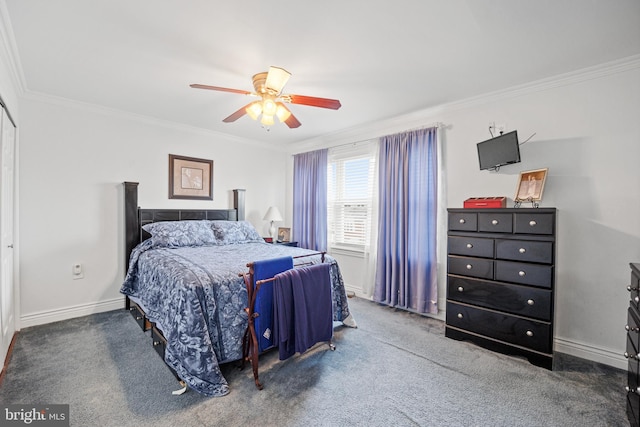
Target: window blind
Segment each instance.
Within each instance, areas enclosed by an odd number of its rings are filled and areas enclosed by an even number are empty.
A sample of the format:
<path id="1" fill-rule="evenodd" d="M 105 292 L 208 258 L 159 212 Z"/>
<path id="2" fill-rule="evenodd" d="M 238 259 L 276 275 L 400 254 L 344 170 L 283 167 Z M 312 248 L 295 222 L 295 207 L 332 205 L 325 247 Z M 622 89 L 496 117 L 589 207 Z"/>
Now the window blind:
<path id="1" fill-rule="evenodd" d="M 362 143 L 352 144 L 329 149 L 328 154 L 328 245 L 332 248 L 340 248 L 356 251 L 364 251 L 369 242 L 373 203 L 375 156 L 375 150 L 376 146 L 374 140 Z"/>

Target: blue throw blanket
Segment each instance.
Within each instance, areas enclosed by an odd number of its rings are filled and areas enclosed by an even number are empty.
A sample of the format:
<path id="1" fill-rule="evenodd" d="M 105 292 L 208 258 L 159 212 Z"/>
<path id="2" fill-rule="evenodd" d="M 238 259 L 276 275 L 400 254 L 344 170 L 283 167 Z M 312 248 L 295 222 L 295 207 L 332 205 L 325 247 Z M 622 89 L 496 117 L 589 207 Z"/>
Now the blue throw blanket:
<path id="1" fill-rule="evenodd" d="M 318 264 L 308 267 L 302 267 L 285 271 L 276 275 L 273 288 L 274 302 L 273 310 L 274 316 L 273 326 L 274 344 L 278 346 L 280 360 L 284 360 L 298 352 L 302 353 L 317 343 L 331 340 L 333 332 L 331 290 L 329 264 Z"/>

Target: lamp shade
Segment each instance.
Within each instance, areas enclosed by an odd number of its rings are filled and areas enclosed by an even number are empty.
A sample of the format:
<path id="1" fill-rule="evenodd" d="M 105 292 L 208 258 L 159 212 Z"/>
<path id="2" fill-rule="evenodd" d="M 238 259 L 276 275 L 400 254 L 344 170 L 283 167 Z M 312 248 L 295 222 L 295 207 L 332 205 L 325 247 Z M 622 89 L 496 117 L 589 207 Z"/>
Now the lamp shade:
<path id="1" fill-rule="evenodd" d="M 282 221 L 283 219 L 281 214 L 277 207 L 273 206 L 271 206 L 266 213 L 263 219 L 263 220 L 272 221 Z"/>

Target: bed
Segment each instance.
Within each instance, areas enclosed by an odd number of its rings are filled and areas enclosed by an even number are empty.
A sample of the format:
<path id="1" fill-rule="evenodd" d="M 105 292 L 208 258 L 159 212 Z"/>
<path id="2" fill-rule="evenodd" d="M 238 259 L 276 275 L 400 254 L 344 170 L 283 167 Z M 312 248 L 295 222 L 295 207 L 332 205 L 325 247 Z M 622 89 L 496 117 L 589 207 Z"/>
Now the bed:
<path id="1" fill-rule="evenodd" d="M 247 289 L 242 275 L 248 271 L 247 265 L 253 262 L 272 258 L 307 255 L 293 263 L 317 264 L 322 262 L 323 255 L 302 248 L 266 243 L 252 225 L 244 220 L 244 190 L 234 190 L 234 208 L 226 210 L 202 210 L 140 209 L 137 205 L 137 183 L 125 182 L 126 277 L 120 291 L 126 296 L 126 308 L 135 312 L 144 330 L 149 329 L 162 340 L 161 352 L 166 363 L 189 388 L 208 396 L 222 396 L 229 393 L 229 386 L 220 369 L 219 365 L 243 359 L 243 341 L 248 325 L 248 309 Z M 330 263 L 331 296 L 334 321 L 350 326 L 355 326 L 349 307 L 339 266 L 333 258 L 326 256 L 325 262 Z"/>

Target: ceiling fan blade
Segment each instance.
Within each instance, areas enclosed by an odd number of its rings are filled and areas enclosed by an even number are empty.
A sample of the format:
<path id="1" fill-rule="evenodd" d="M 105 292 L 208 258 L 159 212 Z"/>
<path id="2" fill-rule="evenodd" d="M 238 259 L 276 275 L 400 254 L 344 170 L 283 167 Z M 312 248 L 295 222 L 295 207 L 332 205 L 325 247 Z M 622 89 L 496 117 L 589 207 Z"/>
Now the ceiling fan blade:
<path id="1" fill-rule="evenodd" d="M 193 88 L 212 90 L 219 91 L 228 92 L 246 95 L 250 95 L 253 93 L 248 91 L 236 89 L 228 88 L 213 86 L 198 84 L 191 84 L 190 87 Z"/>
<path id="2" fill-rule="evenodd" d="M 296 117 L 292 114 L 285 120 L 285 124 L 290 128 L 297 128 L 301 126 L 301 124 Z"/>
<path id="3" fill-rule="evenodd" d="M 287 96 L 292 104 L 297 104 L 325 108 L 337 110 L 342 106 L 339 100 L 306 96 L 300 95 L 295 95 L 291 94 Z"/>
<path id="4" fill-rule="evenodd" d="M 270 66 L 269 70 L 266 78 L 265 87 L 274 91 L 278 94 L 280 93 L 288 81 L 291 75 L 292 74 L 282 68 L 278 67 Z"/>
<path id="5" fill-rule="evenodd" d="M 234 122 L 235 121 L 240 118 L 246 114 L 246 108 L 250 106 L 253 103 L 250 103 L 242 107 L 232 114 L 224 119 L 223 118 L 223 122 L 228 123 Z"/>

